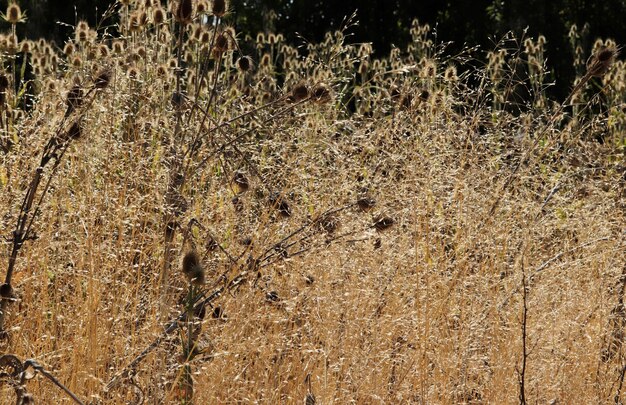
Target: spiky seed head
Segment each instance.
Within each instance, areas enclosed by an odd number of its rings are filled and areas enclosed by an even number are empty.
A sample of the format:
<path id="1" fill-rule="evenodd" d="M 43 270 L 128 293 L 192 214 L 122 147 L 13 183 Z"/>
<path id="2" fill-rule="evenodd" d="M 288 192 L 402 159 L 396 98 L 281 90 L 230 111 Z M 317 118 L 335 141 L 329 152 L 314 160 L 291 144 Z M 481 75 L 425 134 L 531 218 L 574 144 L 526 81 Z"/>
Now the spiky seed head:
<path id="1" fill-rule="evenodd" d="M 14 2 L 13 2 L 8 5 L 5 17 L 5 20 L 11 24 L 15 24 L 22 21 L 22 15 L 21 10 L 18 4 Z"/>
<path id="2" fill-rule="evenodd" d="M 330 87 L 323 83 L 318 83 L 312 90 L 311 94 L 311 98 L 316 102 L 322 104 L 330 101 L 332 97 L 331 96 L 331 91 Z"/>
<path id="3" fill-rule="evenodd" d="M 208 12 L 208 4 L 206 0 L 199 0 L 196 5 L 196 10 L 198 14 L 204 14 Z"/>
<path id="4" fill-rule="evenodd" d="M 251 70 L 252 68 L 252 61 L 250 57 L 248 56 L 243 56 L 237 60 L 237 65 L 238 69 L 242 72 L 247 72 Z"/>
<path id="5" fill-rule="evenodd" d="M 159 7 L 158 7 L 153 10 L 152 15 L 153 22 L 155 25 L 159 25 L 164 23 L 165 21 L 165 12 L 163 8 Z"/>
<path id="6" fill-rule="evenodd" d="M 136 66 L 132 65 L 128 67 L 127 71 L 127 75 L 130 79 L 135 80 L 137 79 L 139 75 L 139 71 Z"/>
<path id="7" fill-rule="evenodd" d="M 72 66 L 75 66 L 73 67 L 78 68 L 82 66 L 83 64 L 83 60 L 80 58 L 81 57 L 77 55 L 72 58 Z"/>
<path id="8" fill-rule="evenodd" d="M 192 0 L 180 0 L 175 10 L 175 20 L 184 25 L 189 24 L 192 20 L 193 8 L 193 4 Z"/>
<path id="9" fill-rule="evenodd" d="M 187 252 L 183 258 L 182 265 L 182 272 L 186 275 L 190 273 L 194 267 L 200 265 L 200 258 L 196 250 L 192 250 Z"/>
<path id="10" fill-rule="evenodd" d="M 1 285 L 0 286 L 0 297 L 5 298 L 11 298 L 13 294 L 13 292 L 12 288 L 10 284 L 5 283 Z"/>
<path id="11" fill-rule="evenodd" d="M 226 13 L 227 7 L 226 0 L 213 0 L 211 11 L 213 15 L 219 18 L 223 17 Z"/>
<path id="12" fill-rule="evenodd" d="M 124 50 L 124 43 L 121 41 L 117 40 L 112 43 L 113 52 L 116 54 L 121 54 Z"/>
<path id="13" fill-rule="evenodd" d="M 228 50 L 229 42 L 227 35 L 222 32 L 218 34 L 215 40 L 214 49 L 215 52 L 220 53 L 226 52 Z"/>
<path id="14" fill-rule="evenodd" d="M 266 53 L 261 58 L 260 65 L 264 67 L 268 67 L 270 64 L 270 55 Z"/>
<path id="15" fill-rule="evenodd" d="M 190 283 L 196 286 L 202 286 L 205 282 L 205 272 L 203 266 L 199 265 L 197 265 L 192 267 L 190 271 L 186 275 L 187 278 Z"/>
<path id="16" fill-rule="evenodd" d="M 29 53 L 31 50 L 31 42 L 29 41 L 22 41 L 20 44 L 20 52 L 25 53 Z"/>
<path id="17" fill-rule="evenodd" d="M 587 64 L 587 70 L 589 75 L 596 77 L 601 77 L 605 75 L 608 71 L 612 65 L 614 61 L 617 54 L 617 50 L 613 48 L 609 47 L 603 47 L 591 57 Z"/>
<path id="18" fill-rule="evenodd" d="M 291 94 L 291 95 L 296 103 L 305 99 L 309 96 L 309 90 L 305 82 L 301 82 L 299 83 L 293 87 Z"/>

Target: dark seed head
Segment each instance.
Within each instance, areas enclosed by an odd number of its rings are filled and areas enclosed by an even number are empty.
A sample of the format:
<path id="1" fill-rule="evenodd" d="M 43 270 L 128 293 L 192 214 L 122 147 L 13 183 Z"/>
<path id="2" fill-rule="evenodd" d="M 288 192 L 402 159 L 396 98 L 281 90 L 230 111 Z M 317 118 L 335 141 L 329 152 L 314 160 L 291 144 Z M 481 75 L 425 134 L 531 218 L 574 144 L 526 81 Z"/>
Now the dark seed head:
<path id="1" fill-rule="evenodd" d="M 227 7 L 226 6 L 226 1 L 224 0 L 213 0 L 213 2 L 211 10 L 212 14 L 217 17 L 222 17 L 225 15 Z"/>
<path id="2" fill-rule="evenodd" d="M 252 68 L 252 61 L 250 57 L 246 56 L 243 56 L 237 60 L 237 65 L 238 69 L 242 72 L 247 72 L 251 70 Z"/>
<path id="3" fill-rule="evenodd" d="M 309 92 L 308 88 L 305 83 L 298 83 L 292 90 L 291 95 L 295 102 L 298 102 L 305 99 L 309 96 Z"/>
<path id="4" fill-rule="evenodd" d="M 12 296 L 12 288 L 10 284 L 5 283 L 1 285 L 0 286 L 0 297 L 5 298 L 11 298 Z"/>
<path id="5" fill-rule="evenodd" d="M 193 9 L 193 5 L 192 0 L 180 0 L 179 4 L 175 11 L 175 17 L 178 22 L 182 24 L 187 24 L 191 22 L 192 18 Z"/>
<path id="6" fill-rule="evenodd" d="M 198 253 L 194 250 L 190 250 L 192 251 L 187 252 L 183 258 L 182 267 L 182 271 L 185 275 L 189 274 L 192 270 L 192 269 L 200 264 L 200 259 Z"/>
<path id="7" fill-rule="evenodd" d="M 311 98 L 316 102 L 322 104 L 320 103 L 325 103 L 331 101 L 331 88 L 326 85 L 322 83 L 318 83 L 312 90 Z"/>

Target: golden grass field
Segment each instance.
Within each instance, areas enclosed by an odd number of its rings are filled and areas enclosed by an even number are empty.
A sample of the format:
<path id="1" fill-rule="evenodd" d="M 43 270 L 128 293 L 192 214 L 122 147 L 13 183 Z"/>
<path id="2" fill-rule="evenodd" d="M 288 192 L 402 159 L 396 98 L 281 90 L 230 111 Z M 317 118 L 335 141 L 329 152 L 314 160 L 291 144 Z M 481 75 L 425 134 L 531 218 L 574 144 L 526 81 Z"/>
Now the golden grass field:
<path id="1" fill-rule="evenodd" d="M 616 43 L 599 39 L 593 50 L 575 49 L 579 85 L 563 106 L 546 97 L 545 39 L 505 37 L 490 53 L 473 49 L 452 57 L 431 39 L 429 27 L 414 23 L 410 46 L 374 60 L 369 44 L 351 44 L 346 30 L 329 33 L 323 43 L 293 47 L 275 33 L 249 38 L 230 29 L 218 5 L 185 0 L 166 10 L 150 2 L 123 3 L 105 14 L 101 27 L 77 24 L 75 37 L 60 45 L 19 39 L 8 31 L 0 40 L 4 70 L 0 79 L 0 217 L 2 278 L 17 248 L 10 284 L 1 286 L 5 310 L 0 354 L 0 403 L 75 404 L 40 368 L 34 377 L 19 370 L 31 358 L 84 403 L 262 404 L 504 404 L 509 403 L 576 404 L 622 403 L 625 399 L 626 271 L 626 159 L 626 65 L 615 56 Z M 130 372 L 126 367 L 180 314 L 187 314 Z M 105 27 L 119 15 L 119 36 Z"/>

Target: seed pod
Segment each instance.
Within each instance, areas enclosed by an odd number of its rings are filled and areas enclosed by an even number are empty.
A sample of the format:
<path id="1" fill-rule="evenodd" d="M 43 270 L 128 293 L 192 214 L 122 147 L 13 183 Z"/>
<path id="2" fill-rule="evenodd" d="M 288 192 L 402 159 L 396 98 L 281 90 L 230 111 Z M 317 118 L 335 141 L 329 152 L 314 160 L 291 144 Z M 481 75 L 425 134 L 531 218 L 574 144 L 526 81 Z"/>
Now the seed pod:
<path id="1" fill-rule="evenodd" d="M 306 85 L 306 83 L 302 82 L 294 86 L 292 90 L 291 95 L 295 102 L 297 102 L 301 101 L 305 99 L 309 96 L 309 91 Z"/>
<path id="2" fill-rule="evenodd" d="M 589 60 L 587 64 L 587 71 L 589 75 L 596 77 L 602 77 L 607 73 L 611 66 L 618 52 L 614 49 L 605 47 L 604 48 L 595 53 Z"/>
<path id="3" fill-rule="evenodd" d="M 183 258 L 182 267 L 182 271 L 185 276 L 189 282 L 195 285 L 200 285 L 204 284 L 205 280 L 205 273 L 203 268 L 200 263 L 200 259 L 198 253 L 194 250 L 190 250 Z"/>
<path id="4" fill-rule="evenodd" d="M 184 25 L 190 23 L 192 20 L 193 9 L 193 5 L 192 0 L 180 0 L 175 10 L 175 20 Z"/>
<path id="5" fill-rule="evenodd" d="M 247 56 L 243 56 L 237 60 L 237 65 L 238 69 L 242 72 L 247 72 L 251 70 L 252 66 L 252 62 L 251 58 Z"/>
<path id="6" fill-rule="evenodd" d="M 229 41 L 227 36 L 223 32 L 218 34 L 215 40 L 214 49 L 215 53 L 222 53 L 227 51 L 229 47 Z"/>
<path id="7" fill-rule="evenodd" d="M 316 102 L 321 104 L 331 101 L 331 90 L 326 84 L 320 83 L 313 88 L 311 98 Z"/>
<path id="8" fill-rule="evenodd" d="M 227 7 L 226 2 L 225 0 L 213 0 L 212 7 L 211 11 L 213 15 L 219 18 L 223 17 L 225 15 Z"/>
<path id="9" fill-rule="evenodd" d="M 13 24 L 15 24 L 22 21 L 22 14 L 19 5 L 13 2 L 9 4 L 5 15 L 5 19 L 8 23 Z"/>

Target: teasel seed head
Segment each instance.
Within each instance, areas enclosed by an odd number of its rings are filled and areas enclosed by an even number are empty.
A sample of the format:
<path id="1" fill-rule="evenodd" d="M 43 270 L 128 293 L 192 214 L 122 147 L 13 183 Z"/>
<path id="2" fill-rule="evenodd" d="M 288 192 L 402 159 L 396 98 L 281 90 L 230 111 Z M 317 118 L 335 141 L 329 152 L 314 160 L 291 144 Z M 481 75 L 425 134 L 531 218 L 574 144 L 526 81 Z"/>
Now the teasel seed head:
<path id="1" fill-rule="evenodd" d="M 153 10 L 152 15 L 153 22 L 155 25 L 159 25 L 164 23 L 166 18 L 166 15 L 164 10 L 162 7 L 158 7 Z"/>
<path id="2" fill-rule="evenodd" d="M 252 59 L 248 56 L 243 56 L 237 60 L 237 67 L 240 71 L 245 73 L 246 72 L 250 71 L 252 69 L 253 65 Z"/>
<path id="3" fill-rule="evenodd" d="M 200 265 L 200 258 L 196 250 L 191 250 L 187 252 L 183 258 L 182 265 L 182 270 L 183 274 L 187 275 L 191 272 L 193 268 Z"/>
<path id="4" fill-rule="evenodd" d="M 291 95 L 295 102 L 297 102 L 301 101 L 305 99 L 309 96 L 309 90 L 305 82 L 301 82 L 296 85 L 292 88 Z"/>
<path id="5" fill-rule="evenodd" d="M 197 286 L 204 284 L 205 280 L 205 272 L 203 267 L 200 262 L 200 258 L 198 254 L 195 250 L 190 250 L 183 258 L 182 267 L 182 271 L 185 276 L 190 283 Z"/>
<path id="6" fill-rule="evenodd" d="M 5 299 L 7 298 L 11 298 L 13 295 L 13 290 L 10 284 L 5 283 L 1 285 L 0 286 L 0 297 Z"/>
<path id="7" fill-rule="evenodd" d="M 608 71 L 612 65 L 618 52 L 615 48 L 609 47 L 603 47 L 593 55 L 589 60 L 587 64 L 587 73 L 592 76 L 597 77 L 601 77 L 605 75 Z"/>
<path id="8" fill-rule="evenodd" d="M 22 13 L 20 8 L 18 4 L 14 2 L 13 2 L 8 5 L 6 13 L 5 18 L 6 21 L 11 24 L 15 24 L 22 21 Z"/>
<path id="9" fill-rule="evenodd" d="M 220 18 L 224 16 L 226 14 L 227 6 L 226 0 L 213 0 L 211 11 L 214 16 Z"/>
<path id="10" fill-rule="evenodd" d="M 226 34 L 222 32 L 217 35 L 217 36 L 215 40 L 214 47 L 214 52 L 218 53 L 222 53 L 227 51 L 229 47 L 229 40 Z"/>
<path id="11" fill-rule="evenodd" d="M 331 95 L 331 91 L 330 87 L 323 83 L 319 83 L 312 89 L 311 96 L 312 100 L 319 104 L 325 103 L 330 101 L 332 97 Z"/>
<path id="12" fill-rule="evenodd" d="M 189 24 L 192 20 L 193 8 L 193 4 L 192 0 L 180 0 L 175 10 L 175 20 L 184 25 Z"/>

